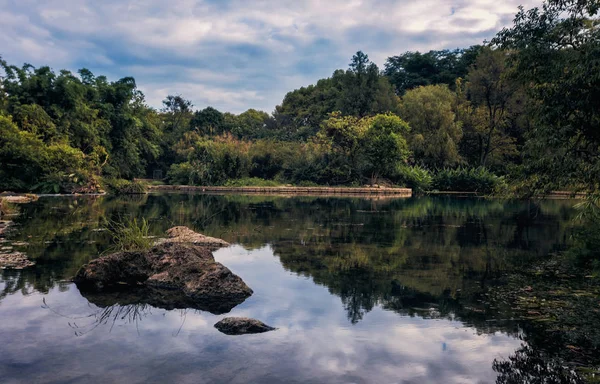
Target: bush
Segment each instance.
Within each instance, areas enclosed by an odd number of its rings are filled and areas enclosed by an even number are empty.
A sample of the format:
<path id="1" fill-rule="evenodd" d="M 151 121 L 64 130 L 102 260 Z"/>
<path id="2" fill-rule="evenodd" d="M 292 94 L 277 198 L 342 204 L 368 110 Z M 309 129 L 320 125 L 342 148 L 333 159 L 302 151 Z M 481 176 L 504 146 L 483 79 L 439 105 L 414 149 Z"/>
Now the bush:
<path id="1" fill-rule="evenodd" d="M 393 180 L 396 184 L 403 185 L 412 189 L 416 193 L 422 193 L 430 190 L 433 182 L 433 177 L 430 171 L 425 168 L 414 166 L 401 165 L 397 167 Z"/>
<path id="2" fill-rule="evenodd" d="M 274 180 L 267 180 L 255 177 L 250 178 L 243 178 L 239 179 L 229 180 L 225 183 L 225 186 L 230 187 L 242 187 L 249 186 L 270 187 L 274 187 L 282 185 Z"/>
<path id="3" fill-rule="evenodd" d="M 505 183 L 503 178 L 495 175 L 483 167 L 475 168 L 465 168 L 461 167 L 456 169 L 444 169 L 437 172 L 433 178 L 433 188 L 440 191 L 479 192 L 477 193 L 489 194 L 497 191 L 504 186 Z"/>
<path id="4" fill-rule="evenodd" d="M 145 184 L 141 182 L 137 181 L 130 181 L 122 179 L 105 179 L 106 188 L 109 193 L 116 195 L 139 194 L 143 194 L 147 193 L 147 189 Z"/>
<path id="5" fill-rule="evenodd" d="M 176 185 L 198 185 L 200 182 L 200 178 L 198 172 L 192 164 L 188 162 L 183 162 L 185 163 L 174 164 L 170 167 L 166 177 L 169 184 Z"/>

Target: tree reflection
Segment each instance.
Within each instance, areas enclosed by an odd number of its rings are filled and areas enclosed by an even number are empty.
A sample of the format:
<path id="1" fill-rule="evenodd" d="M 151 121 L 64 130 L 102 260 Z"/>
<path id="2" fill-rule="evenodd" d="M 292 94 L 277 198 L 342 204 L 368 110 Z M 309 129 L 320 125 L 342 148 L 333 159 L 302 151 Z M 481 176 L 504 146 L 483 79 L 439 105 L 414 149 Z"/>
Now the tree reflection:
<path id="1" fill-rule="evenodd" d="M 497 384 L 577 384 L 585 382 L 572 368 L 567 367 L 560 361 L 538 350 L 532 349 L 529 345 L 524 345 L 506 360 L 495 360 L 493 363 L 493 369 L 498 373 Z"/>

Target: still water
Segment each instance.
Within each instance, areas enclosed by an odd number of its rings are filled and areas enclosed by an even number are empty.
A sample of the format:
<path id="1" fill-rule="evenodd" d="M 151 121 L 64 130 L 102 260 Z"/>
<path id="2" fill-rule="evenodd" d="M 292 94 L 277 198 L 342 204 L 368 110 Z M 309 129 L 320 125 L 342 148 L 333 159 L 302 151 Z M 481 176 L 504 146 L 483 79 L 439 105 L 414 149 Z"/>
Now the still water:
<path id="1" fill-rule="evenodd" d="M 378 200 L 335 198 L 232 196 L 169 194 L 121 198 L 103 197 L 48 197 L 23 207 L 8 241 L 29 243 L 16 247 L 37 262 L 35 267 L 21 271 L 0 271 L 0 383 L 462 383 L 494 383 L 498 375 L 492 364 L 507 358 L 528 342 L 519 320 L 511 317 L 509 308 L 489 307 L 479 295 L 499 276 L 566 246 L 570 235 L 570 218 L 574 216 L 573 201 L 516 201 L 448 198 L 421 198 Z M 215 258 L 236 273 L 255 291 L 253 295 L 224 316 L 191 310 L 167 310 L 141 305 L 100 307 L 88 301 L 69 280 L 81 266 L 107 249 L 111 240 L 103 229 L 107 220 L 118 221 L 131 216 L 149 220 L 153 234 L 159 235 L 172 226 L 185 225 L 210 236 L 220 237 L 235 245 L 215 252 Z M 279 328 L 275 331 L 257 335 L 227 336 L 215 330 L 214 324 L 225 316 L 248 316 Z"/>

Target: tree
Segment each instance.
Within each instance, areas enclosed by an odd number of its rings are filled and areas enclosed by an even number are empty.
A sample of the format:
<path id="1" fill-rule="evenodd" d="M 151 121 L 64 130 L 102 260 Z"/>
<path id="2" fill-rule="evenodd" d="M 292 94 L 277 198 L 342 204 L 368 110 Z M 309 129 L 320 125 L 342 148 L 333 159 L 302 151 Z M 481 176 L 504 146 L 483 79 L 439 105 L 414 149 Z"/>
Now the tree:
<path id="1" fill-rule="evenodd" d="M 388 80 L 380 75 L 378 67 L 370 61 L 367 55 L 359 50 L 353 57 L 347 70 L 336 70 L 330 78 L 320 80 L 315 84 L 288 93 L 280 106 L 277 106 L 273 115 L 277 127 L 284 136 L 290 139 L 299 139 L 306 140 L 317 133 L 321 124 L 332 112 L 340 112 L 346 116 L 366 117 L 388 112 L 397 113 L 399 100 Z"/>
<path id="2" fill-rule="evenodd" d="M 344 116 L 339 112 L 333 112 L 329 118 L 322 123 L 319 137 L 328 147 L 332 154 L 331 164 L 334 163 L 340 174 L 345 176 L 346 182 L 358 180 L 360 176 L 360 158 L 364 137 L 371 119 L 349 116 Z"/>
<path id="3" fill-rule="evenodd" d="M 338 105 L 340 110 L 346 115 L 364 117 L 371 114 L 376 98 L 379 85 L 379 70 L 376 64 L 370 62 L 368 56 L 359 50 L 353 57 L 344 78 L 344 87 L 342 92 L 342 96 Z"/>
<path id="4" fill-rule="evenodd" d="M 228 128 L 230 132 L 240 138 L 255 139 L 268 136 L 266 129 L 267 122 L 270 117 L 266 112 L 253 109 L 250 109 L 236 116 L 232 126 L 231 124 Z"/>
<path id="5" fill-rule="evenodd" d="M 380 114 L 370 119 L 369 126 L 364 135 L 364 143 L 362 147 L 364 152 L 366 162 L 365 169 L 370 175 L 372 182 L 376 182 L 380 176 L 389 177 L 394 173 L 398 165 L 406 161 L 410 154 L 405 137 L 410 131 L 409 125 L 399 117 L 391 114 Z"/>
<path id="6" fill-rule="evenodd" d="M 511 52 L 510 58 L 518 80 L 527 86 L 528 93 L 534 102 L 533 115 L 533 128 L 527 133 L 528 142 L 525 148 L 525 167 L 524 172 L 530 191 L 564 188 L 573 188 L 594 192 L 599 190 L 600 158 L 600 63 L 600 21 L 598 17 L 600 3 L 594 0 L 546 0 L 541 8 L 536 8 L 526 11 L 521 7 L 515 18 L 513 26 L 502 30 L 492 42 L 496 45 Z"/>
<path id="7" fill-rule="evenodd" d="M 506 66 L 506 53 L 500 50 L 496 50 L 486 47 L 481 52 L 467 74 L 468 82 L 466 86 L 469 100 L 460 97 L 462 90 L 457 88 L 460 104 L 457 108 L 462 121 L 466 140 L 472 140 L 473 144 L 472 151 L 477 155 L 477 165 L 484 166 L 488 165 L 490 155 L 495 154 L 501 159 L 505 156 L 516 155 L 516 138 L 509 136 L 510 115 L 515 113 L 512 107 L 516 98 L 520 95 L 518 87 Z"/>
<path id="8" fill-rule="evenodd" d="M 224 118 L 222 113 L 216 109 L 210 106 L 200 111 L 196 111 L 190 123 L 190 128 L 193 130 L 197 130 L 203 134 L 218 135 L 223 133 L 224 129 Z"/>
<path id="9" fill-rule="evenodd" d="M 406 52 L 400 55 L 390 57 L 386 60 L 384 73 L 394 87 L 398 95 L 403 95 L 406 91 L 421 86 L 441 84 L 445 84 L 450 87 L 454 86 L 456 79 L 465 77 L 470 66 L 475 60 L 482 47 L 477 45 L 466 49 L 431 51 L 426 53 L 414 52 Z"/>
<path id="10" fill-rule="evenodd" d="M 402 118 L 410 125 L 412 132 L 410 146 L 414 154 L 416 162 L 433 168 L 450 167 L 460 164 L 461 160 L 458 149 L 458 144 L 462 136 L 461 124 L 457 122 L 453 107 L 456 98 L 446 85 L 430 85 L 407 91 L 402 100 L 400 108 Z"/>

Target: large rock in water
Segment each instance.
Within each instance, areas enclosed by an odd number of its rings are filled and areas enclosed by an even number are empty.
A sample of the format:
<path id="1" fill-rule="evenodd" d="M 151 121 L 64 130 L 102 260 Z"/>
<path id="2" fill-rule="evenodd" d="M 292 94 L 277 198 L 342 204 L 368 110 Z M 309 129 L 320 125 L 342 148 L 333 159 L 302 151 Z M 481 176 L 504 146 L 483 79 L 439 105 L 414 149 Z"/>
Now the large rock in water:
<path id="1" fill-rule="evenodd" d="M 235 335 L 252 334 L 268 332 L 276 329 L 276 328 L 269 326 L 258 320 L 244 317 L 229 317 L 223 319 L 214 325 L 221 332 L 228 335 Z"/>
<path id="2" fill-rule="evenodd" d="M 204 310 L 217 314 L 227 313 L 254 293 L 239 276 L 234 274 L 226 267 L 215 261 L 211 252 L 207 248 L 192 244 L 176 242 L 166 242 L 155 246 L 147 251 L 120 252 L 96 259 L 81 268 L 73 280 L 82 293 L 92 302 L 102 306 L 146 303 L 156 307 L 169 309 L 178 308 L 191 308 Z"/>

